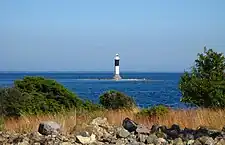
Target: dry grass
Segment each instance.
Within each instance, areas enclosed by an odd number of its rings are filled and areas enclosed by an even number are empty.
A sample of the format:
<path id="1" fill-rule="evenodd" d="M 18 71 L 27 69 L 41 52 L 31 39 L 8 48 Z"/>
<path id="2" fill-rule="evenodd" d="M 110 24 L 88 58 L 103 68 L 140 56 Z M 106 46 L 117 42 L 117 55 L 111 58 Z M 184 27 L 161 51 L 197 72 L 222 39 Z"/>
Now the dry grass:
<path id="1" fill-rule="evenodd" d="M 78 130 L 82 129 L 84 124 L 89 122 L 92 119 L 96 117 L 101 116 L 107 117 L 110 124 L 117 125 L 121 125 L 122 121 L 125 117 L 129 117 L 139 123 L 146 125 L 150 127 L 154 124 L 158 123 L 163 125 L 170 126 L 175 123 L 180 125 L 182 127 L 195 128 L 199 126 L 206 126 L 217 129 L 221 129 L 225 124 L 225 110 L 198 109 L 196 110 L 172 110 L 165 116 L 152 118 L 146 117 L 148 116 L 137 117 L 134 111 L 118 110 L 111 111 L 107 111 L 101 112 L 103 111 L 84 113 L 81 115 L 77 115 L 76 111 L 71 111 L 71 112 L 54 115 L 33 116 L 23 117 L 16 119 L 6 119 L 4 125 L 4 129 L 8 131 L 21 132 L 25 132 L 36 131 L 38 127 L 38 124 L 42 121 L 50 120 L 55 121 L 61 124 L 65 132 L 69 133 L 69 132 Z"/>

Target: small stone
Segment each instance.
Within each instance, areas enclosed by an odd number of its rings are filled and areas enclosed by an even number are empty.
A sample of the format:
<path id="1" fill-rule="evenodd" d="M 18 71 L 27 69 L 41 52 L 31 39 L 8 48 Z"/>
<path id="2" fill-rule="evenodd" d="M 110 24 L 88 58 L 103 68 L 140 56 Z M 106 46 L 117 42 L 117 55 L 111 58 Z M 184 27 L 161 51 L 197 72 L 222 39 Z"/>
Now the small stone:
<path id="1" fill-rule="evenodd" d="M 93 134 L 90 135 L 92 136 L 87 136 L 77 135 L 76 137 L 80 143 L 85 144 L 90 144 L 96 141 L 96 136 Z"/>
<path id="2" fill-rule="evenodd" d="M 157 137 L 155 134 L 152 134 L 148 136 L 146 140 L 148 144 L 151 144 L 152 142 L 152 144 L 156 142 L 158 138 Z"/>
<path id="3" fill-rule="evenodd" d="M 70 142 L 64 142 L 60 143 L 60 145 L 72 145 L 72 143 Z"/>
<path id="4" fill-rule="evenodd" d="M 187 145 L 191 145 L 194 144 L 195 140 L 189 140 L 188 142 L 187 140 Z"/>
<path id="5" fill-rule="evenodd" d="M 172 130 L 176 130 L 176 131 L 180 132 L 180 126 L 176 124 L 173 124 L 170 129 Z"/>
<path id="6" fill-rule="evenodd" d="M 214 145 L 214 140 L 212 138 L 208 138 L 208 140 L 203 144 L 208 145 Z"/>
<path id="7" fill-rule="evenodd" d="M 39 124 L 38 132 L 43 135 L 48 135 L 60 133 L 58 132 L 61 130 L 61 126 L 57 123 L 52 121 L 45 121 L 47 122 L 43 122 Z"/>
<path id="8" fill-rule="evenodd" d="M 184 144 L 181 138 L 177 138 L 175 139 L 173 144 L 176 145 L 184 145 Z"/>
<path id="9" fill-rule="evenodd" d="M 176 130 L 167 130 L 167 135 L 171 138 L 173 139 L 178 138 L 179 134 L 180 133 Z"/>
<path id="10" fill-rule="evenodd" d="M 181 137 L 184 141 L 193 140 L 194 140 L 194 135 L 190 134 L 191 133 L 186 133 L 185 135 L 184 133 L 182 137 Z"/>
<path id="11" fill-rule="evenodd" d="M 158 138 L 162 138 L 167 139 L 167 134 L 166 134 L 162 132 L 157 132 L 155 133 Z"/>
<path id="12" fill-rule="evenodd" d="M 128 137 L 130 134 L 131 133 L 127 130 L 123 128 L 120 128 L 117 134 L 119 137 L 124 138 Z"/>
<path id="13" fill-rule="evenodd" d="M 29 141 L 22 141 L 24 142 L 19 142 L 18 145 L 29 145 Z"/>
<path id="14" fill-rule="evenodd" d="M 150 129 L 149 129 L 145 126 L 141 125 L 137 125 L 137 127 L 136 132 L 142 134 L 149 134 L 150 133 Z"/>
<path id="15" fill-rule="evenodd" d="M 221 139 L 214 145 L 225 145 L 225 139 Z"/>
<path id="16" fill-rule="evenodd" d="M 213 145 L 214 143 L 214 142 L 213 138 L 205 136 L 199 138 L 196 140 L 199 140 L 202 144 L 207 145 Z"/>
<path id="17" fill-rule="evenodd" d="M 158 138 L 157 141 L 156 145 L 157 144 L 164 144 L 168 142 L 163 138 Z"/>
<path id="18" fill-rule="evenodd" d="M 202 144 L 199 140 L 195 140 L 193 144 L 194 145 L 202 145 Z"/>
<path id="19" fill-rule="evenodd" d="M 138 124 L 131 120 L 132 119 L 126 118 L 123 120 L 122 126 L 127 130 L 130 132 L 136 131 L 137 127 Z"/>
<path id="20" fill-rule="evenodd" d="M 145 143 L 146 140 L 148 136 L 143 134 L 138 134 L 138 141 Z"/>
<path id="21" fill-rule="evenodd" d="M 222 132 L 225 132 L 225 125 L 222 129 Z"/>
<path id="22" fill-rule="evenodd" d="M 125 143 L 121 140 L 117 140 L 116 143 L 116 145 L 125 145 Z"/>

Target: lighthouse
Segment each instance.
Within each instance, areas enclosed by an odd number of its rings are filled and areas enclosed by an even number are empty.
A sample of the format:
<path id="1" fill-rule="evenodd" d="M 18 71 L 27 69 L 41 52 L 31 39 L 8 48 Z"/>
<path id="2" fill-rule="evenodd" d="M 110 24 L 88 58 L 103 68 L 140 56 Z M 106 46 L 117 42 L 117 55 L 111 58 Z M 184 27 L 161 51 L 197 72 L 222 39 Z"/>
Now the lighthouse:
<path id="1" fill-rule="evenodd" d="M 116 80 L 120 80 L 121 79 L 119 67 L 119 63 L 120 59 L 118 54 L 117 53 L 114 59 L 114 79 Z"/>

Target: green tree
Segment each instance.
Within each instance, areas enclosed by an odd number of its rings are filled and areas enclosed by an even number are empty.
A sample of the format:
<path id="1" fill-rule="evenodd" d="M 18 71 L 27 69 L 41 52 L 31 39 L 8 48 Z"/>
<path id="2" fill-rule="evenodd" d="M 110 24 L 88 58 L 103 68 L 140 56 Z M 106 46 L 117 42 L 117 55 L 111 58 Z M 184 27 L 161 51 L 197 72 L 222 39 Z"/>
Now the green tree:
<path id="1" fill-rule="evenodd" d="M 123 109 L 121 108 L 131 109 L 136 106 L 136 104 L 134 100 L 130 97 L 126 95 L 125 94 L 114 90 L 111 90 L 107 92 L 100 96 L 100 104 L 107 109 Z"/>
<path id="2" fill-rule="evenodd" d="M 195 65 L 192 68 L 190 72 L 185 71 L 183 75 L 180 80 L 179 87 L 181 91 L 183 97 L 181 98 L 181 102 L 182 102 L 201 107 L 213 108 L 218 107 L 225 107 L 225 76 L 224 72 L 225 68 L 225 58 L 223 54 L 221 53 L 215 52 L 211 49 L 206 49 L 208 48 L 204 47 L 204 52 L 202 53 L 198 53 L 198 57 L 195 61 Z"/>

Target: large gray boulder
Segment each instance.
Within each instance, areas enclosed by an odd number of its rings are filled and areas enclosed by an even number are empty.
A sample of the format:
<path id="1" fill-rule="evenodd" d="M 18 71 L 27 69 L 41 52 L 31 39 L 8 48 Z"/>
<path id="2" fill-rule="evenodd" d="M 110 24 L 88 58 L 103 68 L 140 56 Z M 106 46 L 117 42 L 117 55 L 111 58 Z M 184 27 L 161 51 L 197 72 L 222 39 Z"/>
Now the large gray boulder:
<path id="1" fill-rule="evenodd" d="M 39 125 L 38 132 L 43 135 L 51 135 L 60 133 L 61 129 L 61 127 L 58 123 L 51 121 L 43 121 L 45 122 L 41 122 Z"/>
<path id="2" fill-rule="evenodd" d="M 122 126 L 127 130 L 130 132 L 136 131 L 137 127 L 138 124 L 131 120 L 132 119 L 126 118 L 123 120 Z"/>

